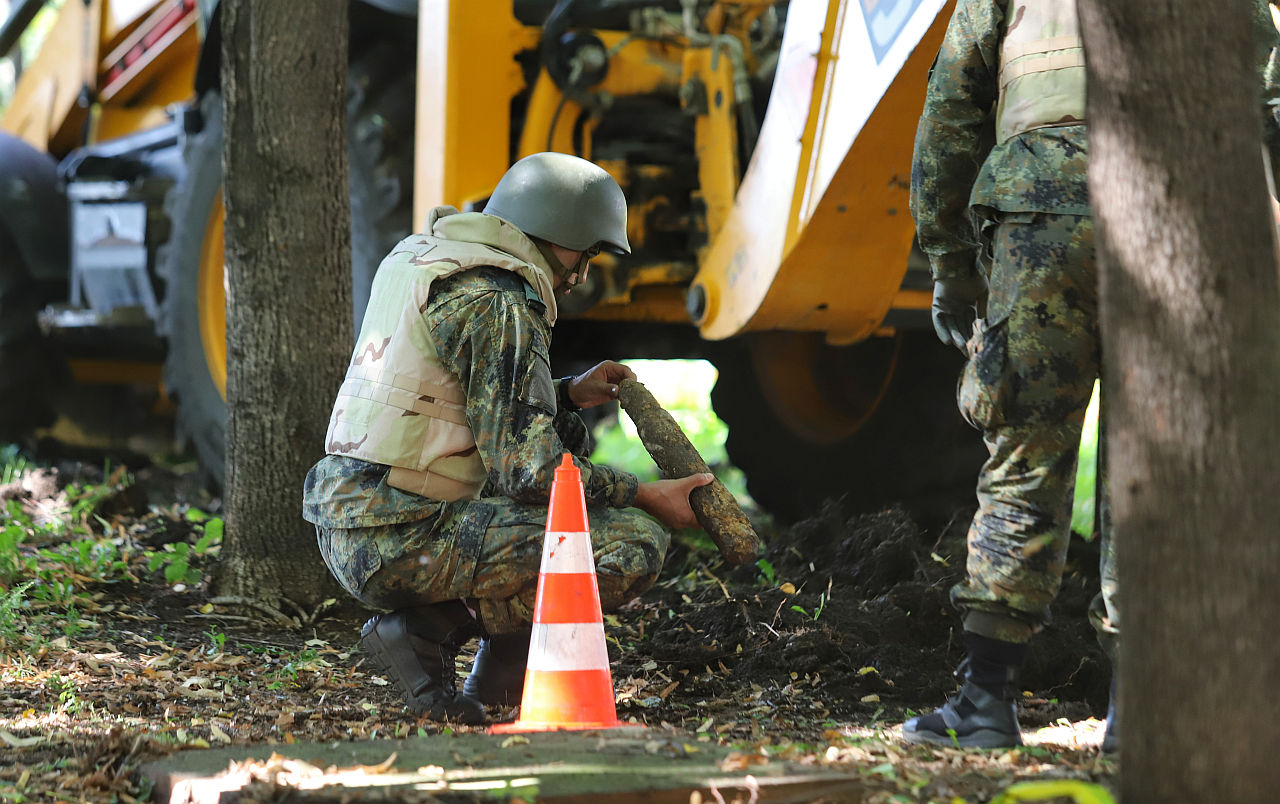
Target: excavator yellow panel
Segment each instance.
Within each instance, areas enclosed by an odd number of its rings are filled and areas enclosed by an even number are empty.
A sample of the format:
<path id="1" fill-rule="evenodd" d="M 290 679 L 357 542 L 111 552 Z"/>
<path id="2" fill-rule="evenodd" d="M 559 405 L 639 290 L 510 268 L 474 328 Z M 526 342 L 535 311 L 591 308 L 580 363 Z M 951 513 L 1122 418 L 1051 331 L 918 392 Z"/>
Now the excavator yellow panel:
<path id="1" fill-rule="evenodd" d="M 12 100 L 0 121 L 0 128 L 22 139 L 38 149 L 61 153 L 80 144 L 85 113 L 79 106 L 78 100 L 85 85 L 94 86 L 96 71 L 102 0 L 65 3 L 37 56 L 24 70 L 24 79 L 19 82 Z"/>
<path id="2" fill-rule="evenodd" d="M 701 297 L 700 331 L 705 338 L 722 339 L 747 331 L 773 329 L 824 331 L 831 343 L 850 343 L 875 331 L 897 295 L 906 267 L 914 227 L 907 208 L 912 144 L 930 66 L 950 14 L 944 0 L 832 0 L 827 4 L 791 4 L 773 89 L 758 142 L 731 211 L 695 278 L 693 292 Z"/>
<path id="3" fill-rule="evenodd" d="M 415 169 L 414 222 L 420 226 L 433 206 L 443 203 L 459 206 L 487 196 L 510 164 L 510 110 L 507 103 L 525 84 L 519 65 L 514 59 L 492 57 L 477 45 L 487 42 L 502 43 L 495 51 L 513 52 L 536 46 L 538 30 L 525 28 L 513 17 L 511 3 L 488 0 L 420 0 L 418 20 L 419 28 Z"/>
<path id="4" fill-rule="evenodd" d="M 166 122 L 165 107 L 190 99 L 199 47 L 196 25 L 197 13 L 193 0 L 92 0 L 64 3 L 36 58 L 25 67 L 12 102 L 0 122 L 0 128 L 41 149 L 60 155 L 87 143 L 122 136 Z M 87 112 L 82 102 L 85 86 L 93 89 L 93 116 L 89 127 L 84 126 Z"/>

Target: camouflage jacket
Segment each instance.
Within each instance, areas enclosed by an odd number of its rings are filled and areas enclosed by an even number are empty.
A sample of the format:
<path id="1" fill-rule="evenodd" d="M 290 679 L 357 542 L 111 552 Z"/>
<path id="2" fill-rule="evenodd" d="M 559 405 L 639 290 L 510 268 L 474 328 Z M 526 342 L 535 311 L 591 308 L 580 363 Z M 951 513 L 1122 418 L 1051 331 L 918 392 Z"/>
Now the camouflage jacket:
<path id="1" fill-rule="evenodd" d="M 984 208 L 1009 212 L 1035 211 L 1082 215 L 1091 214 L 1087 180 L 1088 146 L 1085 125 L 1035 129 L 991 148 L 991 120 L 998 98 L 998 74 L 1007 0 L 958 0 L 930 77 L 923 112 L 916 134 L 910 204 L 921 248 L 929 255 L 935 279 L 973 276 L 979 244 L 972 211 Z M 1262 76 L 1264 102 L 1277 98 L 1276 34 L 1266 0 L 1254 0 L 1258 70 Z M 1274 164 L 1280 169 L 1280 130 L 1268 105 L 1266 136 Z"/>
<path id="2" fill-rule="evenodd" d="M 434 283 L 425 314 L 440 361 L 455 375 L 466 392 L 466 415 L 489 475 L 482 497 L 502 496 L 522 503 L 547 503 L 554 469 L 568 450 L 558 433 L 586 429 L 576 413 L 555 410 L 549 364 L 550 326 L 542 314 L 538 300 L 525 292 L 525 282 L 512 272 L 481 267 L 457 274 Z M 444 503 L 394 489 L 386 483 L 387 467 L 351 458 L 328 455 L 309 471 L 304 488 L 303 513 L 308 522 L 327 527 L 362 527 L 427 519 L 437 515 Z M 626 507 L 633 504 L 639 483 L 633 474 L 590 463 L 580 456 L 574 459 L 581 472 L 587 503 Z"/>

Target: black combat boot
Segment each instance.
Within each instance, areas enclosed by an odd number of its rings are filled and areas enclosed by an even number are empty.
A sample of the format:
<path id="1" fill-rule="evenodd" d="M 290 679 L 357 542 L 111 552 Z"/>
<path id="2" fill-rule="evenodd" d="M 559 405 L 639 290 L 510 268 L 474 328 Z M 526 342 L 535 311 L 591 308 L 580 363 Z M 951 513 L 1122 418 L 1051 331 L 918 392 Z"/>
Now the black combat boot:
<path id="1" fill-rule="evenodd" d="M 488 705 L 517 705 L 521 702 L 524 680 L 532 630 L 531 626 L 510 634 L 494 635 L 482 640 L 476 655 L 472 670 L 463 687 L 464 694 Z"/>
<path id="2" fill-rule="evenodd" d="M 1026 645 L 999 641 L 967 632 L 965 636 L 969 655 L 955 672 L 964 681 L 961 689 L 940 708 L 932 713 L 911 719 L 903 725 L 903 739 L 910 743 L 965 748 L 998 748 L 1022 745 L 1015 709 L 1017 672 L 1026 653 Z"/>
<path id="3" fill-rule="evenodd" d="M 1115 753 L 1119 750 L 1118 721 L 1118 713 L 1116 702 L 1117 677 L 1114 671 L 1110 686 L 1108 710 L 1104 735 L 1101 745 L 1102 753 Z"/>
<path id="4" fill-rule="evenodd" d="M 458 647 L 468 639 L 481 633 L 478 623 L 461 601 L 449 601 L 426 606 L 402 609 L 373 617 L 362 628 L 362 646 L 376 668 L 398 684 L 411 711 L 434 720 L 451 720 L 466 724 L 480 724 L 486 721 L 485 710 L 481 702 L 456 692 L 455 658 Z"/>

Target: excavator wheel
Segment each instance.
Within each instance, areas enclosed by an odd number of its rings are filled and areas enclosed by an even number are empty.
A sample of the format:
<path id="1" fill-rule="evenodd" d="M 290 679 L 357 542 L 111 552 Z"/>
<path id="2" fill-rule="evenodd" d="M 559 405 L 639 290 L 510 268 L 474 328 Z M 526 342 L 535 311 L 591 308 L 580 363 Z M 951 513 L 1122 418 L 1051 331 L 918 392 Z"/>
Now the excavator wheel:
<path id="1" fill-rule="evenodd" d="M 908 331 L 889 338 L 873 338 L 855 346 L 839 348 L 825 345 L 817 334 L 764 333 L 729 342 L 715 360 L 720 374 L 712 393 L 713 408 L 729 429 L 726 447 L 731 462 L 746 473 L 749 492 L 757 503 L 783 521 L 796 521 L 814 514 L 825 499 L 844 497 L 852 511 L 870 511 L 902 503 L 924 525 L 940 525 L 973 502 L 977 474 L 986 455 L 980 434 L 965 423 L 956 409 L 955 387 L 964 361 L 957 351 L 938 342 L 932 332 Z"/>
<path id="2" fill-rule="evenodd" d="M 47 299 L 43 298 L 39 285 L 32 279 L 16 244 L 4 227 L 0 225 L 0 442 L 13 441 L 23 438 L 36 428 L 50 424 L 54 418 L 50 395 L 55 376 L 49 347 L 37 326 L 36 315 Z"/>
<path id="3" fill-rule="evenodd" d="M 172 190 L 164 205 L 172 224 L 172 238 L 159 252 L 159 273 L 167 282 L 161 330 L 169 340 L 163 380 L 177 402 L 178 441 L 191 445 L 208 479 L 220 487 L 225 473 L 224 443 L 227 417 L 226 394 L 227 358 L 225 308 L 226 300 L 221 157 L 223 125 L 221 96 L 210 91 L 199 102 L 204 127 L 188 136 L 184 149 L 187 177 Z M 348 74 L 348 145 L 351 199 L 353 299 L 357 329 L 365 308 L 373 275 L 382 257 L 411 230 L 413 75 L 389 48 L 371 48 L 354 60 Z"/>
<path id="4" fill-rule="evenodd" d="M 223 221 L 225 217 L 221 193 L 221 152 L 222 118 L 221 96 L 209 92 L 200 101 L 203 129 L 188 135 L 183 150 L 187 176 L 167 196 L 164 207 L 172 225 L 170 241 L 159 251 L 157 269 L 166 284 L 160 331 L 167 336 L 168 346 L 163 378 L 168 391 L 178 401 L 177 420 L 178 439 L 192 447 L 204 471 L 217 483 L 222 481 L 224 464 L 226 349 Z"/>

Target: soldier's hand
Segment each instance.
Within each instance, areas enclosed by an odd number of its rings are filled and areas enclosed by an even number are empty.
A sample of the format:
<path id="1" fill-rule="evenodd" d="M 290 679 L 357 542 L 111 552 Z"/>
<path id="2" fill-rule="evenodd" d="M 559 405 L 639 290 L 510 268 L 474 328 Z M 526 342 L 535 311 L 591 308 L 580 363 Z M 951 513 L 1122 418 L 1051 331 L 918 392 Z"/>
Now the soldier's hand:
<path id="1" fill-rule="evenodd" d="M 932 319 L 935 331 L 942 342 L 956 347 L 968 358 L 967 342 L 972 333 L 976 314 L 976 305 L 986 292 L 985 282 L 979 277 L 940 279 L 935 281 L 932 303 Z"/>
<path id="2" fill-rule="evenodd" d="M 634 372 L 628 367 L 613 361 L 603 361 L 588 371 L 570 380 L 568 394 L 573 403 L 584 410 L 617 399 L 618 385 L 623 379 L 636 379 Z"/>
<path id="3" fill-rule="evenodd" d="M 715 477 L 709 473 L 700 473 L 679 479 L 663 480 L 640 483 L 635 500 L 635 506 L 657 518 L 668 527 L 674 529 L 700 527 L 689 503 L 689 494 L 696 488 L 710 484 Z"/>

